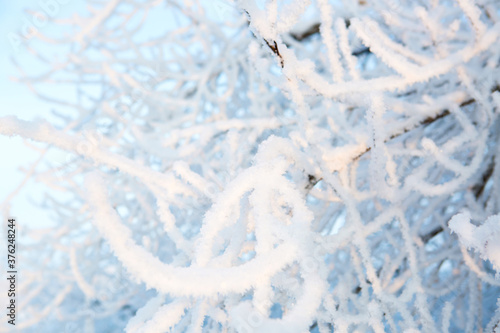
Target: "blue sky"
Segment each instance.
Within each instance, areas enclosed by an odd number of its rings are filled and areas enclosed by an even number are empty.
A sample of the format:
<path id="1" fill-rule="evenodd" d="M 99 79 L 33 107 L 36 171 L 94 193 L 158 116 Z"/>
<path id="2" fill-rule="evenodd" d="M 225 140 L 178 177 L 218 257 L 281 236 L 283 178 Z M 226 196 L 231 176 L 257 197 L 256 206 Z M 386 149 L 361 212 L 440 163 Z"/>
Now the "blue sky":
<path id="1" fill-rule="evenodd" d="M 0 109 L 0 117 L 14 115 L 21 119 L 35 121 L 39 119 L 50 119 L 50 109 L 49 105 L 42 103 L 22 84 L 14 81 L 13 78 L 19 76 L 19 72 L 10 59 L 14 58 L 28 66 L 37 66 L 32 61 L 26 51 L 15 52 L 8 39 L 9 33 L 17 33 L 25 22 L 24 20 L 31 17 L 23 9 L 28 7 L 37 10 L 41 10 L 37 1 L 32 0 L 16 1 L 0 0 L 0 99 L 2 103 Z M 3 204 L 8 195 L 20 185 L 25 177 L 20 168 L 28 169 L 39 157 L 40 153 L 27 147 L 19 137 L 6 137 L 0 135 L 0 150 L 2 158 L 0 165 L 0 202 Z M 36 203 L 40 201 L 47 189 L 44 185 L 38 184 L 31 179 L 11 202 L 11 215 L 17 218 L 19 222 L 35 227 L 45 227 L 52 224 L 52 219 L 50 213 L 37 207 Z M 64 14 L 64 8 L 61 7 L 61 14 Z M 57 154 L 62 152 L 53 151 L 52 154 Z M 37 147 L 44 147 L 40 143 Z"/>

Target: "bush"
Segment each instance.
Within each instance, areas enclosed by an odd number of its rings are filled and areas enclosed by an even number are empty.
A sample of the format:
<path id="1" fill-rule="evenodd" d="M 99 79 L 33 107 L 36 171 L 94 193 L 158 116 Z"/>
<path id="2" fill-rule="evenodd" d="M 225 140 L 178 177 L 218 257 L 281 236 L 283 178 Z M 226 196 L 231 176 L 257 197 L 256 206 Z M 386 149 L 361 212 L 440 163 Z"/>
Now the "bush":
<path id="1" fill-rule="evenodd" d="M 70 152 L 66 160 L 53 163 L 52 171 L 35 176 L 73 196 L 71 202 L 61 202 L 49 196 L 45 205 L 59 216 L 55 229 L 24 249 L 27 289 L 32 295 L 21 314 L 33 330 L 70 331 L 185 332 L 385 332 L 496 331 L 500 320 L 500 281 L 494 276 L 499 267 L 500 219 L 499 117 L 500 2 L 484 0 L 430 1 L 247 1 L 236 2 L 210 1 L 89 1 L 88 12 L 67 27 L 38 32 L 43 45 L 27 45 L 47 68 L 43 74 L 25 78 L 40 97 L 53 103 L 64 126 L 46 123 L 27 123 L 10 116 L 1 120 L 0 132 L 44 142 Z M 54 18 L 53 25 L 68 23 Z"/>

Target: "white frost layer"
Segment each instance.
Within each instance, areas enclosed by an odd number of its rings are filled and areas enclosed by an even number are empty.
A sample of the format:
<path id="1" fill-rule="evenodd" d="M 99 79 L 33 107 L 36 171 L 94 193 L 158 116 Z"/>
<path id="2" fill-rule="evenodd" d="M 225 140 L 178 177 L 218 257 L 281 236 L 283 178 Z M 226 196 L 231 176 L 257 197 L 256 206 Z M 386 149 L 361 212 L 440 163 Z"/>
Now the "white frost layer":
<path id="1" fill-rule="evenodd" d="M 491 261 L 496 271 L 500 271 L 500 214 L 490 216 L 481 226 L 476 226 L 470 223 L 470 213 L 466 212 L 455 215 L 449 222 L 450 229 L 457 234 L 461 242 L 465 247 L 474 249 L 480 253 L 482 259 Z"/>

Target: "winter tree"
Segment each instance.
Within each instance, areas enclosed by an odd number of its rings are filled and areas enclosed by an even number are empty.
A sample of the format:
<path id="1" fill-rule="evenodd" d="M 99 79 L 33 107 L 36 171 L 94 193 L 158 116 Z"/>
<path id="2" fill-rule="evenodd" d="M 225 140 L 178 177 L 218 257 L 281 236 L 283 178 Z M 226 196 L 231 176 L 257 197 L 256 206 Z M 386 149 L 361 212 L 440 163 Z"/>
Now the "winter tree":
<path id="1" fill-rule="evenodd" d="M 18 78 L 42 100 L 51 103 L 59 122 L 25 122 L 15 116 L 0 118 L 0 132 L 48 144 L 41 157 L 28 176 L 72 197 L 66 202 L 48 194 L 43 205 L 58 215 L 53 230 L 26 232 L 30 242 L 22 246 L 23 264 L 18 328 L 26 332 L 459 332 L 498 332 L 500 328 L 500 122 L 500 2 L 493 0 L 308 0 L 179 1 L 88 0 L 86 12 L 63 18 L 57 12 L 67 1 L 45 0 L 31 26 L 9 37 L 14 48 L 30 53 L 39 63 L 36 73 L 24 69 Z M 69 153 L 63 162 L 43 158 L 46 151 L 57 147 Z M 38 26 L 44 14 L 52 29 Z M 9 203 L 5 201 L 3 215 L 8 216 Z"/>

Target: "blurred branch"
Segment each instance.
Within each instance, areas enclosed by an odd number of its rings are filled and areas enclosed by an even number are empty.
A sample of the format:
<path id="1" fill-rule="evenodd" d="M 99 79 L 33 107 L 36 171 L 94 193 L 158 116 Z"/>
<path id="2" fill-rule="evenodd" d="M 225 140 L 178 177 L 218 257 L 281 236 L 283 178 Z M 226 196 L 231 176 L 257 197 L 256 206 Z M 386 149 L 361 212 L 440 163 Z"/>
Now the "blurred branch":
<path id="1" fill-rule="evenodd" d="M 291 32 L 290 35 L 293 38 L 297 41 L 300 42 L 320 32 L 320 23 L 316 23 L 309 27 L 305 30 L 301 32 Z"/>
<path id="2" fill-rule="evenodd" d="M 320 28 L 321 24 L 319 23 L 315 23 L 304 30 L 300 32 L 291 32 L 290 35 L 293 39 L 299 42 L 301 42 L 319 33 L 320 33 Z M 357 57 L 358 56 L 365 54 L 371 53 L 369 47 L 364 47 L 360 49 L 352 52 L 352 55 Z M 345 22 L 347 29 L 350 25 L 350 21 L 349 19 L 345 19 Z"/>
<path id="3" fill-rule="evenodd" d="M 481 180 L 479 183 L 472 186 L 471 189 L 477 201 L 484 191 L 486 185 L 493 173 L 495 166 L 495 161 L 494 156 L 491 161 L 488 166 L 488 167 L 482 175 Z"/>

